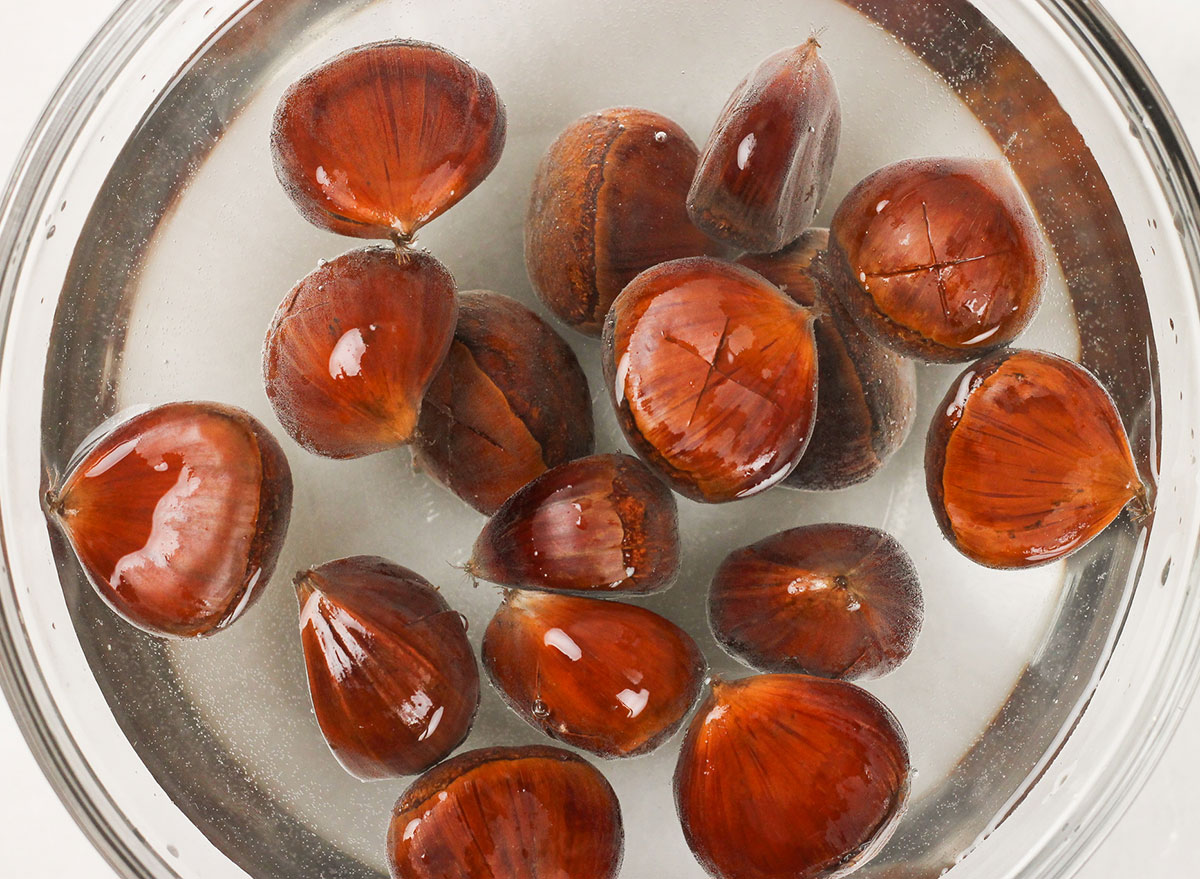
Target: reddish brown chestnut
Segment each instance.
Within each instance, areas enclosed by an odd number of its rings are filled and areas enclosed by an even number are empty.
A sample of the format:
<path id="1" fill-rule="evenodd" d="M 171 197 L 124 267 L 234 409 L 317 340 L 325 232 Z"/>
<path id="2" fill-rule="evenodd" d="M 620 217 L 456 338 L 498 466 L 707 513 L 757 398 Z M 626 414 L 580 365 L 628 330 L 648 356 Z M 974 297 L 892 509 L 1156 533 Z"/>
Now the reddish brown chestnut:
<path id="1" fill-rule="evenodd" d="M 717 245 L 690 223 L 684 200 L 696 167 L 698 151 L 686 133 L 670 119 L 649 111 L 633 108 L 615 108 L 586 115 L 570 125 L 551 146 L 538 167 L 525 226 L 525 256 L 531 282 L 549 308 L 568 325 L 585 334 L 599 336 L 609 306 L 625 285 L 644 269 L 671 259 L 717 252 Z"/>
<path id="2" fill-rule="evenodd" d="M 914 419 L 916 395 L 915 369 L 912 361 L 879 344 L 859 329 L 845 311 L 837 297 L 828 293 L 828 282 L 819 258 L 828 246 L 828 230 L 811 229 L 784 251 L 767 255 L 745 255 L 737 261 L 766 278 L 801 305 L 811 309 L 817 318 L 814 326 L 818 358 L 817 408 L 812 436 L 805 453 L 784 484 L 800 489 L 829 490 L 844 488 L 869 479 L 906 440 Z"/>
<path id="3" fill-rule="evenodd" d="M 890 836 L 904 808 L 910 784 L 910 766 L 905 736 L 894 716 L 870 694 L 852 684 L 801 675 L 762 675 L 736 681 L 714 683 L 712 693 L 702 702 L 684 740 L 675 775 L 676 802 L 687 842 L 704 868 L 717 879 L 813 879 L 840 876 L 868 861 Z"/>
<path id="4" fill-rule="evenodd" d="M 1038 309 L 1046 269 L 1044 248 L 1033 213 L 1002 163 L 969 159 L 932 158 L 905 161 L 888 166 L 863 179 L 842 201 L 831 224 L 830 258 L 833 289 L 862 329 L 906 356 L 939 362 L 967 361 L 1010 342 L 1024 329 Z"/>
<path id="5" fill-rule="evenodd" d="M 444 360 L 453 337 L 457 313 L 454 281 L 444 267 L 427 253 L 412 251 L 396 252 L 388 248 L 376 247 L 349 252 L 323 265 L 301 280 L 279 307 L 266 337 L 263 369 L 268 396 L 283 427 L 304 449 L 331 458 L 354 458 L 408 443 L 416 426 L 423 394 Z"/>
<path id="6" fill-rule="evenodd" d="M 619 871 L 623 847 L 623 830 L 617 797 L 601 773 L 579 757 L 558 748 L 531 746 L 473 750 L 447 761 L 417 780 L 400 798 L 393 811 L 387 841 L 389 869 L 392 879 L 530 879 L 536 877 L 571 879 L 614 879 Z"/>
<path id="7" fill-rule="evenodd" d="M 234 622 L 255 601 L 270 578 L 287 530 L 292 503 L 292 480 L 288 463 L 277 442 L 259 422 L 242 410 L 216 403 L 192 402 L 162 405 L 110 426 L 97 441 L 75 452 L 74 463 L 60 485 L 51 487 L 46 498 L 48 513 L 69 541 L 87 577 L 101 598 L 122 618 L 148 632 L 164 636 L 191 637 L 211 634 Z"/>
<path id="8" fill-rule="evenodd" d="M 510 591 L 485 632 L 482 651 L 485 668 L 510 706 L 527 721 L 551 737 L 607 758 L 631 756 L 651 751 L 676 730 L 699 695 L 706 665 L 697 645 L 685 631 L 650 610 L 619 602 L 549 593 Z"/>
<path id="9" fill-rule="evenodd" d="M 335 757 L 347 771 L 364 780 L 419 773 L 439 761 L 460 745 L 470 730 L 480 696 L 478 671 L 463 616 L 451 609 L 436 589 L 416 573 L 381 558 L 361 556 L 332 561 L 296 575 L 295 585 L 300 607 L 300 627 L 311 697 L 320 728 Z"/>
<path id="10" fill-rule="evenodd" d="M 679 565 L 679 540 L 676 505 L 673 496 L 640 461 L 624 454 L 594 455 L 562 464 L 529 483 L 505 502 L 480 533 L 467 569 L 473 576 L 506 586 L 557 591 L 647 593 L 663 590 L 674 581 Z"/>
<path id="11" fill-rule="evenodd" d="M 417 41 L 395 40 L 365 45 L 343 53 L 307 74 L 287 89 L 276 110 L 271 142 L 276 175 L 304 217 L 316 225 L 344 235 L 368 238 L 391 238 L 401 245 L 409 242 L 418 229 L 469 194 L 496 166 L 505 143 L 506 112 L 487 76 L 442 48 Z"/>
<path id="12" fill-rule="evenodd" d="M 697 501 L 723 502 L 757 493 L 784 479 L 796 465 L 808 444 L 816 409 L 818 368 L 812 316 L 758 274 L 727 262 L 701 257 L 668 262 L 640 274 L 614 303 L 604 329 L 604 372 L 624 434 L 636 451 L 666 477 L 675 490 Z"/>
<path id="13" fill-rule="evenodd" d="M 450 352 L 425 395 L 413 448 L 416 462 L 474 508 L 490 516 L 510 495 L 551 467 L 591 453 L 594 445 L 591 397 L 586 378 L 572 350 L 551 327 L 528 308 L 509 298 L 486 290 L 460 294 L 458 322 Z"/>
<path id="14" fill-rule="evenodd" d="M 1147 491 L 1139 477 L 1120 417 L 1108 393 L 1086 369 L 1058 356 L 1038 351 L 1003 350 L 965 369 L 937 409 L 928 434 L 925 461 L 927 486 L 933 509 L 943 533 L 964 554 L 981 564 L 1002 568 L 1028 567 L 1058 560 L 1079 549 L 1103 530 L 1133 500 L 1135 512 L 1148 513 Z"/>
<path id="15" fill-rule="evenodd" d="M 878 529 L 850 524 L 820 524 L 783 531 L 728 555 L 716 573 L 709 596 L 709 616 L 715 636 L 727 650 L 760 670 L 803 673 L 842 679 L 879 677 L 893 670 L 910 654 L 921 626 L 924 608 L 918 573 L 908 554 L 894 537 Z"/>
<path id="16" fill-rule="evenodd" d="M 764 60 L 739 84 L 727 102 L 703 150 L 686 200 L 689 213 L 698 228 L 751 252 L 774 252 L 793 242 L 811 223 L 828 189 L 840 137 L 841 113 L 837 91 L 831 72 L 819 55 L 819 44 L 814 37 L 798 47 L 781 50 Z"/>

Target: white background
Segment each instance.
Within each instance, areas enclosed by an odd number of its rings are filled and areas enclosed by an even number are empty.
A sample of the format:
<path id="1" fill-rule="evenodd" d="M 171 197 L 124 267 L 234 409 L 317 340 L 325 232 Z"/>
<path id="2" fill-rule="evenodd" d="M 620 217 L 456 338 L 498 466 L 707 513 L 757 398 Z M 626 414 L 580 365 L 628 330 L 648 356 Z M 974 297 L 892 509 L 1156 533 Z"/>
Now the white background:
<path id="1" fill-rule="evenodd" d="M 1079 874 L 1080 879 L 1129 879 L 1135 877 L 1178 879 L 1200 876 L 1200 754 L 1200 705 L 1198 701 L 1187 711 L 1175 739 L 1150 781 L 1107 841 Z M 61 76 L 113 7 L 114 0 L 0 0 L 0 178 L 12 167 L 25 138 Z M 112 873 L 65 812 L 29 752 L 5 703 L 0 699 L 0 878 L 5 879 L 112 879 Z M 1200 66 L 1200 3 L 1195 0 L 1109 0 L 1107 7 L 1139 49 L 1162 84 L 1193 139 L 1200 143 Z"/>

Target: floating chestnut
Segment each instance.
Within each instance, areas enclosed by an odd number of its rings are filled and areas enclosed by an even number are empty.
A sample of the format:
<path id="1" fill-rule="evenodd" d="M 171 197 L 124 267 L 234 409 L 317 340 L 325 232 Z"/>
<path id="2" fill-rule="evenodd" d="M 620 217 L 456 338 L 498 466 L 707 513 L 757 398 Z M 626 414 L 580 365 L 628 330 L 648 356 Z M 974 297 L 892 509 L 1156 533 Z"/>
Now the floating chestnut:
<path id="1" fill-rule="evenodd" d="M 255 601 L 272 575 L 287 529 L 292 503 L 292 480 L 288 463 L 277 442 L 257 420 L 240 409 L 206 401 L 162 405 L 110 426 L 98 440 L 76 452 L 73 465 L 60 485 L 50 487 L 45 501 L 52 520 L 63 530 L 88 578 L 100 597 L 123 619 L 155 635 L 185 637 L 208 635 L 234 622 Z"/>
<path id="2" fill-rule="evenodd" d="M 699 257 L 668 262 L 642 273 L 626 287 L 611 309 L 604 331 L 604 372 L 623 432 L 636 451 L 659 471 L 677 492 L 701 502 L 723 502 L 757 493 L 784 479 L 796 465 L 808 444 L 816 410 L 818 365 L 812 313 L 796 304 L 761 276 L 742 267 L 711 258 Z"/>
<path id="3" fill-rule="evenodd" d="M 391 879 L 494 879 L 498 877 L 569 877 L 573 879 L 613 879 L 619 871 L 623 848 L 623 831 L 618 799 L 603 775 L 581 758 L 556 747 L 529 746 L 488 748 L 467 752 L 441 764 L 416 781 L 398 800 L 389 823 L 387 845 Z"/>
<path id="4" fill-rule="evenodd" d="M 372 247 L 347 253 L 321 266 L 301 280 L 281 304 L 266 337 L 263 367 L 267 394 L 283 427 L 301 446 L 320 456 L 352 459 L 408 443 L 416 426 L 423 395 L 443 361 L 452 341 L 457 313 L 454 280 L 439 262 L 424 252 L 406 251 L 398 254 L 390 248 Z"/>
<path id="5" fill-rule="evenodd" d="M 731 682 L 717 682 L 699 708 L 684 740 L 675 775 L 675 797 L 686 840 L 705 870 L 718 879 L 812 879 L 841 876 L 869 860 L 891 835 L 904 809 L 910 784 L 910 766 L 905 735 L 893 715 L 871 695 L 852 684 L 801 675 L 761 675 Z"/>
<path id="6" fill-rule="evenodd" d="M 478 511 L 492 515 L 509 496 L 551 467 L 591 453 L 594 445 L 591 397 L 586 378 L 572 350 L 552 328 L 528 308 L 505 296 L 485 290 L 460 294 L 457 329 L 447 359 L 426 392 L 413 448 L 416 462 Z"/>
<path id="7" fill-rule="evenodd" d="M 335 757 L 347 771 L 364 780 L 419 773 L 445 757 L 467 737 L 478 705 L 480 693 L 478 669 L 462 615 L 451 609 L 436 589 L 416 573 L 381 558 L 361 556 L 332 561 L 296 575 L 295 584 L 300 607 L 300 629 L 312 702 L 320 728 Z"/>
<path id="8" fill-rule="evenodd" d="M 687 197 L 688 212 L 696 225 L 710 235 L 752 252 L 774 252 L 790 244 L 810 225 L 828 189 L 840 137 L 841 113 L 836 87 L 830 70 L 819 55 L 819 44 L 814 38 L 799 46 L 782 50 L 763 60 L 736 88 L 726 104 L 705 145 Z"/>
<path id="9" fill-rule="evenodd" d="M 698 697 L 707 664 L 691 636 L 670 621 L 646 609 L 620 602 L 550 593 L 510 591 L 485 632 L 482 651 L 484 666 L 504 698 L 525 720 L 554 738 L 604 757 L 632 756 L 653 750 L 676 730 Z"/>
<path id="10" fill-rule="evenodd" d="M 817 318 L 814 326 L 818 358 L 817 410 L 811 440 L 799 463 L 783 484 L 809 490 L 841 489 L 869 479 L 906 440 L 915 417 L 916 381 L 914 363 L 875 341 L 856 326 L 835 295 L 831 295 L 819 257 L 828 245 L 828 230 L 811 229 L 779 253 L 764 255 L 745 254 L 737 261 L 768 279 L 801 305 L 812 309 Z"/>
<path id="11" fill-rule="evenodd" d="M 873 173 L 856 186 L 839 205 L 831 225 L 830 258 L 833 289 L 860 327 L 884 344 L 909 357 L 945 363 L 969 360 L 1011 342 L 1024 329 L 1038 309 L 1046 268 L 1044 248 L 1033 213 L 1002 163 L 972 159 L 932 158 L 899 162 Z"/>
<path id="12" fill-rule="evenodd" d="M 1115 405 L 1101 384 L 1085 368 L 1055 355 L 1031 350 L 1003 350 L 967 368 L 951 387 L 936 412 L 927 437 L 925 465 L 928 492 L 936 518 L 945 536 L 965 555 L 981 564 L 1001 568 L 1027 567 L 1059 560 L 1080 548 L 1102 531 L 1132 500 L 1135 513 L 1148 513 L 1147 490 L 1139 478 L 1128 439 Z"/>
<path id="13" fill-rule="evenodd" d="M 304 217 L 317 226 L 345 235 L 368 238 L 391 238 L 401 245 L 409 242 L 417 230 L 463 198 L 485 178 L 499 161 L 506 135 L 506 112 L 488 77 L 444 49 L 418 41 L 394 40 L 361 46 L 334 57 L 287 88 L 276 111 L 270 144 L 277 176 Z"/>
<path id="14" fill-rule="evenodd" d="M 728 555 L 718 570 L 709 593 L 709 617 L 715 636 L 727 650 L 760 670 L 803 673 L 842 679 L 878 677 L 893 670 L 910 654 L 921 626 L 924 608 L 918 573 L 909 555 L 895 538 L 879 529 L 849 524 L 818 524 L 783 531 Z"/>
<path id="15" fill-rule="evenodd" d="M 627 283 L 643 270 L 671 259 L 717 252 L 718 245 L 691 224 L 684 204 L 699 152 L 682 128 L 659 114 L 635 108 L 614 108 L 586 115 L 570 125 L 551 146 L 538 167 L 525 226 L 525 258 L 531 282 L 547 306 L 566 324 L 587 335 L 598 336 L 610 305 Z"/>
<path id="16" fill-rule="evenodd" d="M 663 484 L 639 460 L 620 453 L 577 458 L 546 472 L 508 499 L 488 522 L 477 539 L 467 570 L 474 576 L 506 586 L 556 591 L 647 593 L 666 589 L 675 579 L 679 565 L 679 541 L 676 501 Z"/>

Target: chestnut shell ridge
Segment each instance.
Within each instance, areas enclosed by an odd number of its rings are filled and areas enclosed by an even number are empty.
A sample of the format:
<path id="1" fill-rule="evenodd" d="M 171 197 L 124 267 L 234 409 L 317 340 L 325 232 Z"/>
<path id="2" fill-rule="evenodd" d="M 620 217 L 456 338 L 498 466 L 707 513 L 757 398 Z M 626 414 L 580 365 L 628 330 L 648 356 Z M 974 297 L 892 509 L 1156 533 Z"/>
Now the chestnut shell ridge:
<path id="1" fill-rule="evenodd" d="M 680 554 L 677 509 L 673 495 L 639 460 L 620 453 L 579 458 L 548 471 L 510 497 L 487 523 L 477 539 L 466 571 L 473 576 L 505 586 L 548 591 L 646 593 L 667 589 L 678 573 Z"/>
<path id="2" fill-rule="evenodd" d="M 878 700 L 853 684 L 800 675 L 760 675 L 729 682 L 715 681 L 709 695 L 703 700 L 685 736 L 675 774 L 675 798 L 685 838 L 704 869 L 717 879 L 812 879 L 840 876 L 870 860 L 889 838 L 904 811 L 910 786 L 910 765 L 906 738 L 894 716 Z"/>
<path id="3" fill-rule="evenodd" d="M 1053 354 L 1029 350 L 1003 350 L 967 368 L 952 385 L 936 412 L 928 433 L 925 460 L 927 487 L 933 510 L 943 533 L 959 551 L 981 564 L 999 568 L 1021 568 L 1057 561 L 1082 547 L 1103 530 L 1132 501 L 1135 515 L 1149 512 L 1148 493 L 1137 472 L 1130 445 L 1114 403 L 1100 383 L 1085 368 Z"/>
<path id="4" fill-rule="evenodd" d="M 460 293 L 458 321 L 448 356 L 425 393 L 413 449 L 415 463 L 477 510 L 489 516 L 520 488 L 550 468 L 593 452 L 594 439 L 591 397 L 586 378 L 572 350 L 549 325 L 528 308 L 508 297 L 485 290 Z"/>
<path id="5" fill-rule="evenodd" d="M 311 698 L 320 728 L 335 757 L 347 771 L 364 780 L 419 773 L 445 757 L 468 736 L 480 698 L 479 674 L 463 616 L 450 608 L 438 591 L 418 574 L 382 558 L 361 556 L 333 561 L 297 574 L 295 585 L 300 607 L 300 628 Z"/>
<path id="6" fill-rule="evenodd" d="M 277 177 L 303 216 L 317 226 L 348 236 L 394 239 L 398 244 L 408 244 L 417 230 L 463 198 L 487 176 L 498 162 L 506 139 L 506 111 L 488 77 L 441 47 L 411 40 L 392 40 L 361 46 L 342 53 L 296 81 L 284 92 L 275 114 L 270 143 Z"/>
<path id="7" fill-rule="evenodd" d="M 678 492 L 698 502 L 725 502 L 755 494 L 785 479 L 803 456 L 814 425 L 817 402 L 818 364 L 812 312 L 796 304 L 760 275 L 740 266 L 704 256 L 665 263 L 640 274 L 615 301 L 605 324 L 603 369 L 620 425 L 631 446 Z"/>
<path id="8" fill-rule="evenodd" d="M 484 666 L 506 701 L 524 720 L 554 738 L 607 758 L 633 756 L 653 750 L 677 729 L 700 694 L 706 663 L 697 645 L 684 630 L 650 610 L 620 602 L 558 594 L 518 590 L 509 592 L 485 632 L 482 650 Z"/>
<path id="9" fill-rule="evenodd" d="M 290 519 L 293 488 L 289 465 L 277 442 L 259 422 L 241 409 L 210 402 L 179 402 L 159 406 L 114 424 L 93 444 L 78 451 L 61 485 L 50 489 L 46 498 L 48 514 L 67 538 L 93 588 L 115 613 L 139 628 L 158 636 L 189 637 L 209 635 L 233 623 L 255 602 L 273 573 Z"/>
<path id="10" fill-rule="evenodd" d="M 386 839 L 391 879 L 552 879 L 616 879 L 623 854 L 624 835 L 618 798 L 602 774 L 581 758 L 554 746 L 490 747 L 470 751 L 444 762 L 417 780 L 395 803 Z"/>

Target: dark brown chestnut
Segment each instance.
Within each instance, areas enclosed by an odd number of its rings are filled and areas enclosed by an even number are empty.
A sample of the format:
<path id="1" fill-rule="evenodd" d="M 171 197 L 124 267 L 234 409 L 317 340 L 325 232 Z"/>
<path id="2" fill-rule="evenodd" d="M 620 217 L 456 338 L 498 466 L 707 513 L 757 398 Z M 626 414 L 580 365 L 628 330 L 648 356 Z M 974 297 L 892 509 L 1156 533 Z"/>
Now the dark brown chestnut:
<path id="1" fill-rule="evenodd" d="M 299 282 L 279 307 L 266 337 L 263 367 L 267 394 L 283 427 L 304 449 L 331 458 L 352 458 L 371 454 L 407 443 L 415 430 L 423 394 L 447 355 L 458 315 L 453 278 L 436 259 L 425 253 L 374 247 L 349 252 L 319 267 Z"/>
<path id="2" fill-rule="evenodd" d="M 474 576 L 505 586 L 556 591 L 646 593 L 664 590 L 675 580 L 679 565 L 679 541 L 676 501 L 663 484 L 639 460 L 623 454 L 593 455 L 562 464 L 529 483 L 505 502 L 481 531 L 466 569 Z"/>
<path id="3" fill-rule="evenodd" d="M 645 269 L 667 260 L 718 252 L 718 246 L 690 223 L 685 206 L 686 194 L 696 168 L 698 149 L 679 125 L 654 112 L 635 108 L 615 108 L 588 114 L 571 124 L 550 147 L 537 170 L 525 226 L 525 258 L 531 282 L 547 306 L 565 323 L 584 334 L 598 336 L 610 304 L 630 280 Z"/>
<path id="4" fill-rule="evenodd" d="M 627 757 L 652 751 L 676 730 L 699 696 L 706 665 L 698 647 L 687 633 L 667 619 L 643 608 L 620 602 L 550 593 L 510 591 L 485 632 L 482 652 L 485 669 L 510 706 L 528 722 L 551 737 L 604 757 Z"/>
<path id="5" fill-rule="evenodd" d="M 895 669 L 911 652 L 923 620 L 924 604 L 917 571 L 909 555 L 895 538 L 879 529 L 849 524 L 817 524 L 784 531 L 730 553 L 717 571 L 709 595 L 709 617 L 715 636 L 727 650 L 762 671 L 797 672 L 842 679 L 879 677 Z"/>
<path id="6" fill-rule="evenodd" d="M 572 350 L 552 328 L 528 308 L 505 296 L 485 290 L 460 293 L 457 329 L 447 359 L 426 391 L 413 447 L 416 463 L 481 513 L 492 515 L 511 494 L 551 467 L 592 453 L 594 442 L 591 397 L 586 378 Z"/>
<path id="7" fill-rule="evenodd" d="M 724 502 L 754 494 L 782 481 L 795 467 L 808 444 L 816 412 L 818 365 L 812 313 L 796 304 L 759 275 L 735 264 L 703 257 L 668 262 L 640 274 L 615 301 L 605 325 L 603 370 L 623 432 L 635 450 L 668 480 L 673 489 L 699 502 Z"/>
<path id="8" fill-rule="evenodd" d="M 828 189 L 840 137 L 841 111 L 836 87 L 830 70 L 819 55 L 819 45 L 815 37 L 796 47 L 780 50 L 763 61 L 734 89 L 705 145 L 687 197 L 688 212 L 696 225 L 710 235 L 752 252 L 774 252 L 792 243 L 811 223 Z"/>
<path id="9" fill-rule="evenodd" d="M 720 879 L 833 879 L 867 862 L 890 836 L 904 809 L 910 785 L 910 767 L 906 738 L 894 716 L 874 697 L 852 684 L 801 675 L 761 675 L 730 682 L 715 682 L 711 693 L 701 704 L 685 738 L 675 774 L 675 799 L 686 840 L 704 869 Z"/>
<path id="10" fill-rule="evenodd" d="M 300 607 L 300 629 L 312 702 L 320 728 L 335 757 L 347 771 L 360 778 L 371 779 L 419 773 L 445 757 L 467 737 L 478 705 L 480 693 L 478 670 L 464 620 L 423 577 L 383 558 L 359 556 L 329 562 L 296 575 L 295 584 Z"/>
<path id="11" fill-rule="evenodd" d="M 489 174 L 499 160 L 506 136 L 506 112 L 487 76 L 440 47 L 411 40 L 392 40 L 357 47 L 335 57 L 288 87 L 276 110 L 270 143 L 277 177 L 304 217 L 316 225 L 344 235 L 368 238 L 390 238 L 403 245 L 410 241 L 417 230 L 466 196 Z"/>
<path id="12" fill-rule="evenodd" d="M 865 335 L 846 313 L 837 296 L 831 295 L 820 256 L 828 246 L 828 230 L 810 229 L 782 252 L 764 255 L 745 254 L 737 262 L 760 274 L 817 316 L 814 327 L 818 357 L 817 407 L 812 436 L 804 455 L 783 484 L 807 490 L 836 490 L 862 482 L 874 475 L 907 438 L 915 417 L 916 379 L 914 363 Z"/>
<path id="13" fill-rule="evenodd" d="M 884 344 L 909 357 L 945 363 L 969 360 L 1011 342 L 1025 328 L 1039 307 L 1046 266 L 1044 247 L 1035 219 L 1019 188 L 1000 161 L 930 157 L 891 164 L 865 178 L 841 202 L 831 224 L 830 258 L 833 289 L 860 327 Z"/>
<path id="14" fill-rule="evenodd" d="M 1102 531 L 1130 502 L 1136 515 L 1149 512 L 1148 492 L 1138 475 L 1127 436 L 1114 403 L 1097 379 L 1083 367 L 1055 355 L 1031 350 L 1004 350 L 969 366 L 956 380 L 936 410 L 927 438 L 925 464 L 928 494 L 943 534 L 964 554 L 978 563 L 999 568 L 1020 568 L 1053 562 L 1079 549 Z"/>
<path id="15" fill-rule="evenodd" d="M 620 868 L 624 836 L 618 799 L 603 775 L 580 757 L 554 747 L 530 746 L 481 749 L 464 753 L 436 767 L 414 783 L 395 804 L 386 840 L 391 879 L 482 879 L 540 877 L 570 879 L 615 879 Z"/>
<path id="16" fill-rule="evenodd" d="M 95 442 L 77 451 L 62 484 L 50 487 L 45 501 L 51 518 L 65 534 L 95 591 L 120 617 L 146 631 L 161 636 L 190 637 L 212 634 L 237 620 L 257 598 L 272 575 L 288 527 L 292 500 L 292 474 L 279 444 L 259 422 L 243 410 L 216 403 L 190 402 L 161 405 L 122 421 L 116 419 Z"/>

